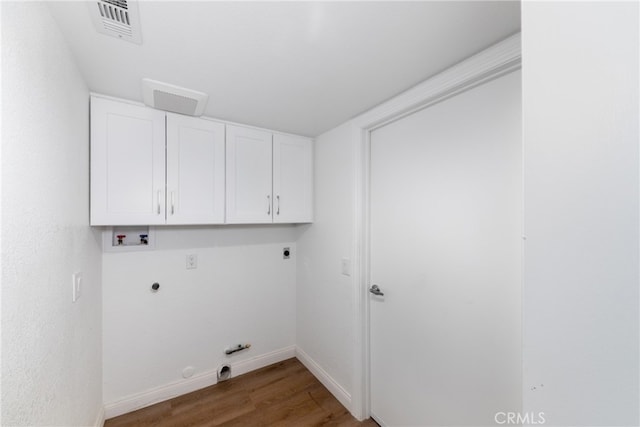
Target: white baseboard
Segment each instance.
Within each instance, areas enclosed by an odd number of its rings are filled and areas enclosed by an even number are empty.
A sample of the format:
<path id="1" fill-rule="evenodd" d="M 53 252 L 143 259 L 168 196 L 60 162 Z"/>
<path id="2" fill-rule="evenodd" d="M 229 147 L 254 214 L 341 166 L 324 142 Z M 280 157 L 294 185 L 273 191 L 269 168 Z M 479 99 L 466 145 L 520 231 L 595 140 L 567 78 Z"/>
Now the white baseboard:
<path id="1" fill-rule="evenodd" d="M 285 360 L 296 357 L 296 346 L 291 346 L 273 352 L 260 355 L 255 357 L 230 364 L 232 369 L 232 378 L 270 365 Z"/>
<path id="2" fill-rule="evenodd" d="M 97 415 L 96 419 L 94 423 L 94 427 L 103 427 L 105 422 L 105 411 L 104 406 L 101 406 Z"/>
<path id="3" fill-rule="evenodd" d="M 115 402 L 105 404 L 104 409 L 104 418 L 108 419 L 152 405 L 185 394 L 213 385 L 217 383 L 217 370 L 211 370 L 199 374 L 187 379 L 178 381 L 157 387 L 143 392 L 128 396 Z M 234 377 L 296 356 L 296 346 L 291 346 L 245 360 L 234 362 L 230 362 L 232 375 Z"/>
<path id="4" fill-rule="evenodd" d="M 296 347 L 296 356 L 305 367 L 326 387 L 347 410 L 351 411 L 351 395 L 337 382 L 319 365 L 306 353 L 298 347 Z"/>
<path id="5" fill-rule="evenodd" d="M 115 402 L 105 404 L 105 418 L 108 419 L 146 407 L 199 389 L 204 388 L 217 383 L 217 370 L 203 372 L 186 380 L 181 380 L 128 396 Z"/>

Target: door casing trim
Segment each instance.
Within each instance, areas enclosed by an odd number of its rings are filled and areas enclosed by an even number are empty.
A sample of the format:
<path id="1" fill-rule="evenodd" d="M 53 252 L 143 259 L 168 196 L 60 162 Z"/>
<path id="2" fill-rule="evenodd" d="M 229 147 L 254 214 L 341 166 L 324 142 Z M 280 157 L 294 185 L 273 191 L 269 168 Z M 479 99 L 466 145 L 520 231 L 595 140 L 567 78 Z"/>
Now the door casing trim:
<path id="1" fill-rule="evenodd" d="M 353 390 L 351 396 L 351 413 L 361 421 L 371 416 L 370 399 L 370 383 L 369 306 L 368 287 L 370 280 L 370 214 L 369 210 L 370 194 L 370 134 L 373 130 L 452 97 L 509 73 L 520 69 L 522 63 L 521 34 L 517 33 L 436 75 L 407 91 L 351 120 L 355 165 L 354 196 L 354 241 L 352 257 L 354 261 L 353 280 L 354 296 L 353 327 L 355 343 L 353 366 Z"/>

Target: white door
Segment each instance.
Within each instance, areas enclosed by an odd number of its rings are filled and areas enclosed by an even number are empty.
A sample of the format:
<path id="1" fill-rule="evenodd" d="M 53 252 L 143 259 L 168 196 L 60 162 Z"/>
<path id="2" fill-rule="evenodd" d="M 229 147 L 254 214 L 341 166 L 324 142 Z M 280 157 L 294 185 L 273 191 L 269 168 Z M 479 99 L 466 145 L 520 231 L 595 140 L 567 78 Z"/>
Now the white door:
<path id="1" fill-rule="evenodd" d="M 268 132 L 249 128 L 227 125 L 226 148 L 226 215 L 227 223 L 272 223 L 273 202 L 272 197 L 272 134 Z"/>
<path id="2" fill-rule="evenodd" d="M 521 279 L 521 125 L 520 72 L 514 72 L 373 131 L 371 135 L 371 196 L 370 215 L 371 285 L 376 284 L 384 296 L 370 295 L 370 319 L 371 415 L 383 426 L 440 426 L 447 425 L 484 426 L 495 425 L 495 412 L 519 411 L 521 403 Z"/>
<path id="3" fill-rule="evenodd" d="M 165 218 L 165 113 L 157 110 L 96 97 L 91 97 L 91 225 L 141 225 L 164 224 Z"/>
<path id="4" fill-rule="evenodd" d="M 167 113 L 167 224 L 224 224 L 225 182 L 225 124 L 197 118 Z"/>
<path id="5" fill-rule="evenodd" d="M 313 214 L 312 209 L 313 174 L 312 155 L 312 140 L 305 138 L 275 134 L 273 138 L 273 188 L 274 204 L 273 221 L 280 223 L 311 222 Z"/>

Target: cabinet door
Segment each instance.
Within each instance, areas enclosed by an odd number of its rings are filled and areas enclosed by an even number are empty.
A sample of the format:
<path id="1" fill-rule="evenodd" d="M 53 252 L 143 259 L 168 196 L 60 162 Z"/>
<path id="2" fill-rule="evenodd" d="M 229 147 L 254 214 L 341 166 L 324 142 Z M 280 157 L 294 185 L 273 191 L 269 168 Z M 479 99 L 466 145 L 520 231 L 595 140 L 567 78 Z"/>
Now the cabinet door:
<path id="1" fill-rule="evenodd" d="M 164 112 L 130 104 L 92 97 L 91 102 L 91 225 L 148 225 L 165 223 L 165 116 Z"/>
<path id="2" fill-rule="evenodd" d="M 235 126 L 227 125 L 226 146 L 226 223 L 272 223 L 273 202 L 272 197 L 272 134 L 268 132 Z"/>
<path id="3" fill-rule="evenodd" d="M 225 128 L 223 124 L 197 118 L 167 113 L 167 224 L 217 224 L 224 223 L 225 183 Z"/>
<path id="4" fill-rule="evenodd" d="M 305 138 L 281 135 L 275 134 L 273 138 L 273 185 L 274 207 L 274 222 L 284 223 L 305 222 L 311 222 L 313 218 L 313 212 L 312 199 L 313 187 L 312 140 Z"/>

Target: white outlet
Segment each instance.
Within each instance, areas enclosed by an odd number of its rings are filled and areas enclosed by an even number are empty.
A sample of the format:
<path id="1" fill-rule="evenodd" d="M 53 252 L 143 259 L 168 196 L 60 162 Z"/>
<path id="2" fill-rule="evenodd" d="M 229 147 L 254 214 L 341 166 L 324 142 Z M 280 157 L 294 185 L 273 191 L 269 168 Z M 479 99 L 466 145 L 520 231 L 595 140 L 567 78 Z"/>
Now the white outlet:
<path id="1" fill-rule="evenodd" d="M 186 269 L 196 269 L 197 267 L 197 255 L 193 254 L 190 254 L 186 256 Z"/>
<path id="2" fill-rule="evenodd" d="M 80 297 L 82 293 L 82 272 L 77 272 L 72 275 L 72 302 L 76 302 Z"/>

